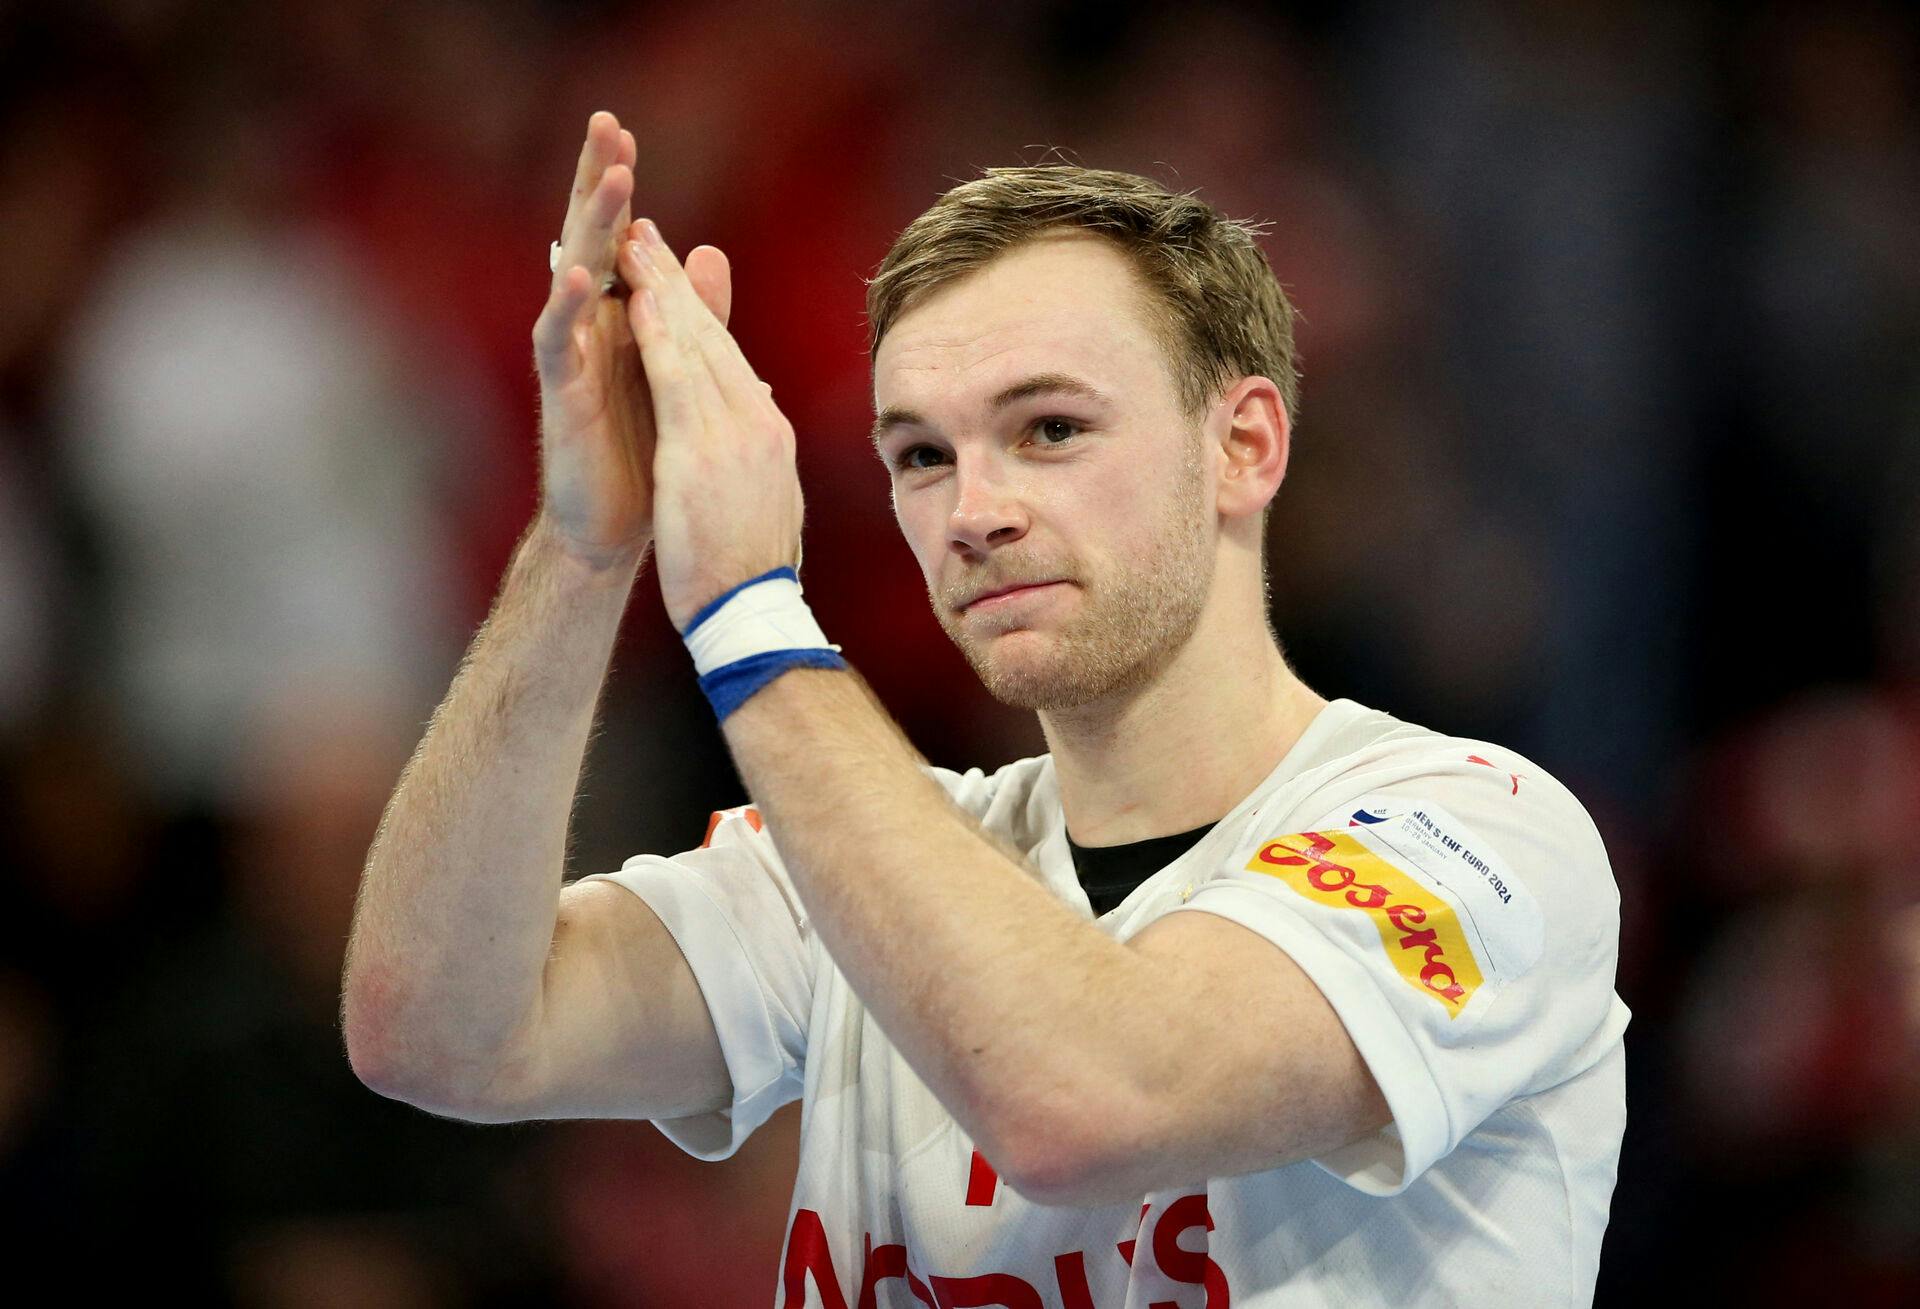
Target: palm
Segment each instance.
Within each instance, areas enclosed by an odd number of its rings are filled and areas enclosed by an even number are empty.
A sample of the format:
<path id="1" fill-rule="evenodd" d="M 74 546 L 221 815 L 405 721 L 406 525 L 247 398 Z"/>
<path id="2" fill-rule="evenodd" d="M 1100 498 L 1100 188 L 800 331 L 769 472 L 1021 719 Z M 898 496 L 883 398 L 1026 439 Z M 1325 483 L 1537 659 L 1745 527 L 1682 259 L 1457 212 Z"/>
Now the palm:
<path id="1" fill-rule="evenodd" d="M 547 509 L 567 535 L 596 550 L 613 551 L 643 543 L 651 528 L 652 414 L 638 352 L 626 327 L 623 306 L 613 296 L 602 296 L 574 327 L 572 347 L 578 357 L 578 370 L 558 387 L 543 386 L 543 483 Z"/>
<path id="2" fill-rule="evenodd" d="M 569 204 L 551 294 L 533 333 L 542 394 L 542 512 L 569 545 L 594 558 L 612 560 L 644 550 L 652 531 L 653 418 L 643 369 L 622 299 L 599 289 L 613 268 L 616 242 L 628 238 L 635 143 L 610 114 L 596 114 L 590 122 Z M 730 278 L 724 255 L 709 246 L 689 255 L 688 268 L 703 299 L 723 321 L 730 306 Z"/>

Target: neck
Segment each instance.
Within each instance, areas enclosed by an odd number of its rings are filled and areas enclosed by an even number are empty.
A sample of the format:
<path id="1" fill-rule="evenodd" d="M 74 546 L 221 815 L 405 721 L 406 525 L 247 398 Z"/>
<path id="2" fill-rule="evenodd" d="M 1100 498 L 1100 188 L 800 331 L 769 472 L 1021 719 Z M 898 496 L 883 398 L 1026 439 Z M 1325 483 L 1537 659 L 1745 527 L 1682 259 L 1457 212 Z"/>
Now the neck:
<path id="1" fill-rule="evenodd" d="M 1083 847 L 1113 845 L 1191 830 L 1221 819 L 1273 770 L 1327 702 L 1303 684 L 1287 665 L 1260 614 L 1231 613 L 1218 603 L 1209 605 L 1191 637 L 1161 674 L 1148 684 L 1073 708 L 1041 712 L 1041 725 L 1053 758 L 1070 836 Z"/>

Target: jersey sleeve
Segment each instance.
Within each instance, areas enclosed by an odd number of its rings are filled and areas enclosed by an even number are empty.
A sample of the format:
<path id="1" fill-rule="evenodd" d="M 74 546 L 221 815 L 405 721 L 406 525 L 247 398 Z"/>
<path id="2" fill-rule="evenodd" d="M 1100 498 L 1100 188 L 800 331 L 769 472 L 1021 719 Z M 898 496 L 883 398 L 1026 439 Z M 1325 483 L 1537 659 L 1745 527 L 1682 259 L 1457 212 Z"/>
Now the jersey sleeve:
<path id="1" fill-rule="evenodd" d="M 716 1112 L 654 1122 L 665 1135 L 689 1154 L 704 1160 L 726 1159 L 779 1107 L 801 1096 L 815 970 L 808 924 L 798 897 L 756 810 L 745 807 L 714 813 L 702 848 L 670 857 L 646 855 L 630 858 L 618 871 L 594 877 L 618 883 L 644 900 L 662 921 L 688 961 L 710 1011 L 731 1080 L 732 1102 Z"/>
<path id="2" fill-rule="evenodd" d="M 1551 779 L 1496 770 L 1479 756 L 1455 756 L 1345 794 L 1333 787 L 1310 799 L 1304 809 L 1321 814 L 1303 830 L 1262 827 L 1176 911 L 1212 912 L 1254 930 L 1283 950 L 1310 976 L 1334 1008 L 1386 1097 L 1393 1119 L 1383 1131 L 1313 1161 L 1362 1192 L 1387 1196 L 1404 1190 L 1504 1104 L 1565 1082 L 1599 1060 L 1620 1039 L 1628 1014 L 1613 992 L 1618 948 L 1618 892 L 1600 838 L 1579 802 Z"/>

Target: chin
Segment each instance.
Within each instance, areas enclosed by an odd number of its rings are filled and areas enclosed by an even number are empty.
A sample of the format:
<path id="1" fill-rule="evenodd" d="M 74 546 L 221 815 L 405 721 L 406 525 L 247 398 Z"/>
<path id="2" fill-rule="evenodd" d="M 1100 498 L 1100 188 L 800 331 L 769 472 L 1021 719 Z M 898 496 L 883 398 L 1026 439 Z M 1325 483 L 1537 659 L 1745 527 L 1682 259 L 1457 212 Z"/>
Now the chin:
<path id="1" fill-rule="evenodd" d="M 983 686 L 994 699 L 1012 708 L 1030 711 L 1055 711 L 1075 707 L 1095 697 L 1071 678 L 1043 675 L 1030 675 L 1022 671 L 1012 675 L 998 673 L 982 677 Z"/>
<path id="2" fill-rule="evenodd" d="M 1029 630 L 993 638 L 986 649 L 963 645 L 963 651 L 989 694 L 1010 707 L 1031 711 L 1057 711 L 1080 707 L 1139 681 L 1139 667 L 1087 657 Z"/>

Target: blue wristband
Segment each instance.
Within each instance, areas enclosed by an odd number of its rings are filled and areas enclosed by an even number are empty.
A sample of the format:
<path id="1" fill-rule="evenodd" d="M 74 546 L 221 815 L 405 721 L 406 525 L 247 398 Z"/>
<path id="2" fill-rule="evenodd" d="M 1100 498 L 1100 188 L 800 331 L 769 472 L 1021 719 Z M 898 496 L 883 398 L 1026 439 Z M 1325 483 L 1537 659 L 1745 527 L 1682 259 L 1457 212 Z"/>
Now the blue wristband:
<path id="1" fill-rule="evenodd" d="M 682 634 L 699 674 L 699 686 L 723 723 L 740 705 L 787 670 L 797 668 L 846 669 L 838 648 L 827 642 L 803 597 L 796 573 L 791 567 L 780 567 L 739 583 L 701 607 L 689 620 Z"/>
<path id="2" fill-rule="evenodd" d="M 699 678 L 700 687 L 712 706 L 719 722 L 723 722 L 748 699 L 786 671 L 796 668 L 845 669 L 847 665 L 843 656 L 829 648 L 811 648 L 767 652 L 735 662 Z"/>

